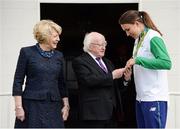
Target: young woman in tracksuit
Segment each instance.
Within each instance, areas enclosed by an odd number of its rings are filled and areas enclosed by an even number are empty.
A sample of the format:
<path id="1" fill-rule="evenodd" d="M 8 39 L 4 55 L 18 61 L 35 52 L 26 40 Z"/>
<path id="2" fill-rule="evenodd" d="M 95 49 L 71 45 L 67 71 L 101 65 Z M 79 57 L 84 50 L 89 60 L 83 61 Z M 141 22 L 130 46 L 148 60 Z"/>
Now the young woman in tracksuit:
<path id="1" fill-rule="evenodd" d="M 171 61 L 162 37 L 162 34 L 157 28 L 147 13 L 143 11 L 129 10 L 122 15 L 119 20 L 119 23 L 124 31 L 126 32 L 127 36 L 134 37 L 135 41 L 133 53 L 133 57 L 127 61 L 126 68 L 133 66 L 133 70 L 136 89 L 136 112 L 137 126 L 140 128 L 165 128 L 167 115 L 168 90 L 167 74 L 167 70 L 170 70 L 172 65 Z"/>

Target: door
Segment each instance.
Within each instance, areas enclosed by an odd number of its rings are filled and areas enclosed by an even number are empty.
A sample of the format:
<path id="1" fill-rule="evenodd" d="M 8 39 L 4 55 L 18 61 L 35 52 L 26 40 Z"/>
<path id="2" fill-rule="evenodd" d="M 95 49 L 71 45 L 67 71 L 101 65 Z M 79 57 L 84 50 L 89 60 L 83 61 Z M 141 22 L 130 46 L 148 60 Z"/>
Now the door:
<path id="1" fill-rule="evenodd" d="M 108 43 L 106 51 L 106 57 L 110 59 L 114 64 L 117 68 L 125 66 L 127 60 L 131 57 L 133 45 L 134 40 L 126 36 L 125 32 L 123 32 L 118 23 L 118 20 L 121 14 L 127 10 L 132 9 L 138 10 L 138 3 L 127 4 L 123 3 L 123 4 L 118 3 L 118 4 L 84 4 L 83 3 L 79 4 L 51 3 L 40 3 L 40 15 L 41 19 L 50 19 L 58 23 L 63 29 L 60 42 L 57 49 L 63 52 L 65 59 L 65 77 L 68 89 L 69 89 L 69 99 L 71 108 L 69 117 L 67 123 L 65 121 L 66 127 L 78 127 L 81 123 L 79 118 L 78 97 L 78 86 L 71 64 L 73 59 L 79 55 L 83 52 L 83 41 L 84 37 L 87 32 L 96 31 L 103 34 L 105 36 Z M 132 82 L 132 86 L 127 87 L 126 89 L 122 88 L 122 99 L 124 110 L 124 115 L 121 121 L 119 121 L 119 127 L 127 127 L 131 128 L 136 127 L 135 112 L 135 94 L 134 85 Z"/>

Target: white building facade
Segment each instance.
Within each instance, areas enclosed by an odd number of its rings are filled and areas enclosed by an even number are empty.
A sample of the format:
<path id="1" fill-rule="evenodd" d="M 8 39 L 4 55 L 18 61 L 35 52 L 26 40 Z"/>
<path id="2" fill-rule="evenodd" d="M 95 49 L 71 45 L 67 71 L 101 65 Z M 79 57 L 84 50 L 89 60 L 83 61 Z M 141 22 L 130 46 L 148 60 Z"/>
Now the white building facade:
<path id="1" fill-rule="evenodd" d="M 32 29 L 35 23 L 40 20 L 40 3 L 43 2 L 71 3 L 139 3 L 139 10 L 143 10 L 148 12 L 152 18 L 155 23 L 164 35 L 164 38 L 166 42 L 166 45 L 173 63 L 172 71 L 171 69 L 168 73 L 169 89 L 170 100 L 168 114 L 167 128 L 180 128 L 180 109 L 180 91 L 180 68 L 177 66 L 180 66 L 180 4 L 180 0 L 0 0 L 0 128 L 12 128 L 14 124 L 15 115 L 14 108 L 14 103 L 12 95 L 11 97 L 13 78 L 18 57 L 20 48 L 26 46 L 32 45 L 36 42 L 33 38 Z"/>

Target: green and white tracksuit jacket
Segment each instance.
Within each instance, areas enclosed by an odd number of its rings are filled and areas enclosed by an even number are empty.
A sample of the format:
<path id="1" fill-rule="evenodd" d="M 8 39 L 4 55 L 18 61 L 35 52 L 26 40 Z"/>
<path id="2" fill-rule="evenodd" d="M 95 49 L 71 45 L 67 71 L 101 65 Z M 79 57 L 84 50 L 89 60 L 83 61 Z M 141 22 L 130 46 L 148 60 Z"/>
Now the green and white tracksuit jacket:
<path id="1" fill-rule="evenodd" d="M 160 34 L 152 29 L 148 29 L 147 33 L 145 36 L 141 46 L 139 49 L 135 58 L 135 64 L 133 68 L 134 70 L 134 77 L 137 95 L 135 100 L 142 101 L 168 101 L 168 87 L 167 74 L 167 70 L 171 69 L 171 61 L 167 51 L 166 47 L 162 38 Z M 138 45 L 138 39 L 136 39 L 134 48 L 135 50 L 137 43 Z"/>

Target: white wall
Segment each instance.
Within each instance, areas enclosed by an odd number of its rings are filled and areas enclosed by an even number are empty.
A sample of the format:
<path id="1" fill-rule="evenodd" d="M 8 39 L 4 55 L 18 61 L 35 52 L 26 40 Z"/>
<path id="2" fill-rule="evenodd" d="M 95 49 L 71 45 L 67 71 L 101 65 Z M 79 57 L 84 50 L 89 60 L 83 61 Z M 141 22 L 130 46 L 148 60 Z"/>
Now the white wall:
<path id="1" fill-rule="evenodd" d="M 180 37 L 179 39 L 180 31 L 180 4 L 179 0 L 110 0 L 49 0 L 0 0 L 0 128 L 4 128 L 13 127 L 14 121 L 14 103 L 11 94 L 12 85 L 13 81 L 13 77 L 18 56 L 20 48 L 26 46 L 31 45 L 35 43 L 32 33 L 32 29 L 34 25 L 39 19 L 39 1 L 44 2 L 69 2 L 78 3 L 82 2 L 87 3 L 93 2 L 97 3 L 110 2 L 118 3 L 125 2 L 136 2 L 140 1 L 140 10 L 144 10 L 148 12 L 152 17 L 159 29 L 164 33 L 164 37 L 167 43 L 166 44 L 173 62 L 173 69 L 169 72 L 168 76 L 170 93 L 170 106 L 168 118 L 168 122 L 167 127 L 174 128 L 180 128 L 180 122 L 178 123 L 179 118 L 180 120 L 180 111 L 178 110 L 180 107 L 180 87 L 177 86 L 180 82 L 180 68 L 177 66 L 180 66 Z"/>
<path id="2" fill-rule="evenodd" d="M 180 81 L 180 35 L 180 1 L 178 0 L 141 0 L 139 9 L 147 11 L 151 16 L 153 20 L 158 27 L 162 32 L 164 36 L 163 36 L 166 42 L 167 47 L 169 51 L 173 64 L 172 70 L 168 72 L 169 88 L 170 99 L 169 110 L 167 127 L 174 128 L 180 128 L 180 110 L 179 112 L 180 106 L 180 89 L 179 85 Z"/>
<path id="3" fill-rule="evenodd" d="M 2 80 L 1 77 L 2 77 L 2 73 L 1 68 L 2 68 L 1 66 L 2 62 L 1 64 L 2 60 L 1 61 L 2 53 L 1 55 L 2 47 L 1 49 L 2 41 L 2 16 L 1 18 L 2 14 L 2 1 L 0 1 L 0 92 L 2 88 L 1 89 L 1 84 Z M 1 110 L 1 106 L 0 108 L 0 116 L 3 116 L 2 115 Z M 0 128 L 1 126 L 1 117 L 0 118 Z"/>
<path id="4" fill-rule="evenodd" d="M 13 127 L 14 119 L 14 106 L 13 99 L 11 96 L 12 86 L 14 73 L 18 55 L 19 54 L 19 50 L 21 47 L 29 45 L 34 44 L 35 41 L 34 41 L 32 33 L 32 29 L 35 23 L 39 20 L 38 17 L 37 7 L 38 7 L 37 1 L 33 0 L 0 0 L 0 13 L 1 13 L 0 17 L 1 21 L 0 28 L 1 31 L 0 36 L 0 48 L 0 71 L 0 104 L 0 127 L 2 128 Z"/>
<path id="5" fill-rule="evenodd" d="M 2 60 L 2 16 L 1 18 L 2 14 L 2 1 L 0 1 L 0 82 L 2 82 L 1 79 L 1 72 L 2 74 L 1 70 L 2 66 L 1 68 L 2 62 L 1 64 Z M 0 86 L 0 90 L 1 92 L 1 88 Z"/>

